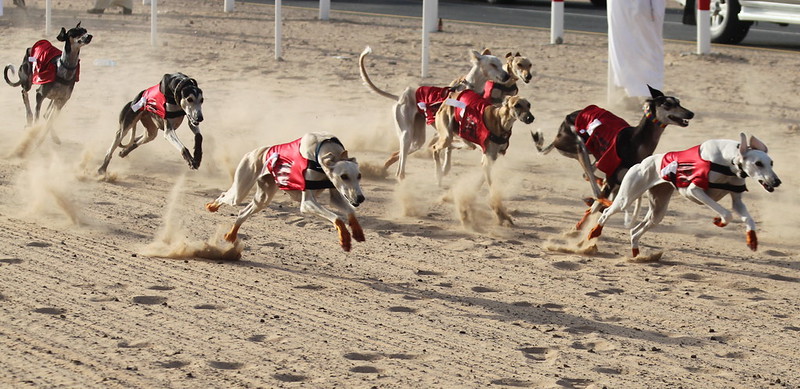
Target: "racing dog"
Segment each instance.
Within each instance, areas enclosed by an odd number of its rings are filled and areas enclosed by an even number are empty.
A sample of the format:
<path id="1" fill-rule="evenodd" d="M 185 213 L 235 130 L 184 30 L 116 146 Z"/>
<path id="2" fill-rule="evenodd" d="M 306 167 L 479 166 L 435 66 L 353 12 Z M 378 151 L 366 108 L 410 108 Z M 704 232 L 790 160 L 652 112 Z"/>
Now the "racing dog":
<path id="1" fill-rule="evenodd" d="M 348 157 L 348 152 L 337 138 L 328 133 L 309 133 L 290 143 L 258 148 L 244 155 L 236 170 L 232 186 L 215 200 L 204 205 L 209 212 L 216 212 L 222 204 L 236 205 L 242 202 L 253 186 L 257 184 L 254 198 L 239 214 L 232 228 L 225 236 L 226 241 L 235 242 L 240 227 L 250 216 L 268 206 L 278 189 L 284 190 L 300 203 L 301 212 L 315 214 L 332 222 L 337 229 L 341 246 L 346 252 L 351 250 L 351 235 L 345 225 L 345 221 L 349 224 L 352 231 L 352 239 L 363 242 L 365 238 L 363 231 L 356 217 L 354 208 L 360 205 L 365 199 L 360 187 L 361 174 L 355 158 Z M 318 203 L 316 196 L 325 189 L 329 189 L 331 204 L 346 215 L 342 217 Z"/>
<path id="2" fill-rule="evenodd" d="M 589 238 L 599 237 L 605 224 L 610 216 L 630 206 L 633 201 L 640 198 L 647 191 L 649 195 L 650 208 L 642 221 L 630 230 L 632 257 L 639 255 L 639 240 L 643 234 L 661 221 L 665 215 L 672 194 L 676 187 L 680 194 L 698 204 L 706 205 L 718 214 L 712 222 L 719 227 L 725 227 L 732 218 L 732 213 L 717 202 L 729 194 L 732 200 L 732 208 L 746 225 L 746 244 L 753 252 L 758 248 L 754 221 L 742 200 L 742 193 L 746 191 L 745 178 L 753 176 L 767 192 L 772 192 L 782 183 L 773 170 L 773 162 L 767 153 L 767 145 L 751 135 L 748 143 L 745 133 L 740 133 L 740 141 L 716 139 L 710 140 L 684 151 L 652 155 L 630 169 L 622 181 L 618 194 L 610 207 L 604 210 L 595 227 L 590 231 Z"/>
<path id="3" fill-rule="evenodd" d="M 99 174 L 104 175 L 116 147 L 122 147 L 119 156 L 123 158 L 138 147 L 155 139 L 159 129 L 163 130 L 165 138 L 180 152 L 191 169 L 197 169 L 200 165 L 202 157 L 202 142 L 203 138 L 198 124 L 203 121 L 202 106 L 204 100 L 202 91 L 199 87 L 196 80 L 181 73 L 164 74 L 160 83 L 138 93 L 134 100 L 125 104 L 119 115 L 119 127 L 114 140 L 106 155 L 103 163 L 98 170 Z M 183 121 L 184 117 L 188 118 L 189 127 L 194 134 L 194 156 L 181 142 L 176 134 L 176 130 Z M 146 134 L 136 137 L 136 123 L 140 123 L 146 128 Z M 121 142 L 131 130 L 130 141 L 125 146 Z"/>
<path id="4" fill-rule="evenodd" d="M 532 62 L 528 58 L 523 56 L 518 52 L 514 54 L 508 52 L 505 57 L 506 61 L 504 67 L 511 77 L 505 82 L 497 82 L 490 80 L 486 82 L 484 89 L 484 98 L 490 99 L 494 105 L 501 105 L 505 97 L 517 95 L 519 90 L 517 83 L 521 79 L 526 85 L 530 82 L 533 76 L 532 71 Z"/>
<path id="5" fill-rule="evenodd" d="M 652 96 L 643 103 L 644 114 L 636 127 L 630 126 L 626 121 L 603 109 L 593 105 L 569 114 L 562 123 L 553 142 L 542 148 L 543 138 L 541 131 L 531 132 L 536 147 L 540 153 L 546 154 L 554 148 L 564 155 L 578 160 L 592 188 L 594 196 L 597 200 L 575 227 L 580 228 L 590 214 L 610 204 L 609 197 L 618 187 L 628 169 L 654 152 L 667 125 L 673 124 L 683 127 L 687 126 L 695 114 L 682 106 L 676 97 L 666 96 L 660 91 L 648 86 Z M 605 183 L 601 191 L 594 172 L 595 168 L 605 173 Z M 590 161 L 589 153 L 596 159 L 594 165 Z"/>
<path id="6" fill-rule="evenodd" d="M 13 65 L 9 64 L 4 69 L 4 78 L 7 84 L 13 87 L 21 86 L 23 103 L 26 109 L 27 126 L 31 126 L 34 120 L 34 114 L 31 109 L 28 94 L 34 84 L 39 85 L 36 92 L 35 118 L 38 122 L 42 104 L 45 98 L 50 100 L 44 116 L 47 121 L 46 132 L 50 132 L 52 138 L 55 143 L 60 143 L 57 137 L 52 131 L 52 124 L 59 113 L 71 97 L 75 84 L 79 79 L 80 68 L 79 57 L 81 48 L 89 44 L 93 37 L 79 22 L 75 27 L 67 30 L 63 26 L 56 39 L 64 44 L 63 52 L 55 47 L 47 40 L 38 40 L 32 47 L 28 48 L 19 69 L 15 70 Z M 9 77 L 9 72 L 18 74 L 18 81 L 12 82 Z"/>
<path id="7" fill-rule="evenodd" d="M 484 178 L 491 187 L 491 173 L 492 164 L 500 154 L 505 154 L 508 147 L 513 125 L 518 120 L 528 124 L 532 123 L 535 119 L 531 112 L 531 105 L 527 100 L 517 96 L 507 96 L 500 107 L 495 106 L 474 91 L 467 90 L 456 93 L 445 101 L 437 113 L 435 123 L 438 139 L 432 146 L 438 183 L 441 188 L 442 177 L 450 171 L 451 146 L 454 136 L 458 136 L 467 142 L 481 147 Z M 493 204 L 493 209 L 500 223 L 506 221 L 513 225 L 511 217 L 500 204 Z"/>
<path id="8" fill-rule="evenodd" d="M 386 169 L 399 159 L 396 175 L 399 179 L 405 178 L 405 166 L 408 155 L 420 149 L 425 143 L 425 123 L 432 125 L 435 119 L 435 115 L 442 102 L 446 99 L 453 88 L 425 86 L 416 88 L 408 87 L 398 96 L 382 90 L 373 84 L 368 75 L 364 64 L 366 56 L 372 52 L 371 47 L 366 47 L 359 57 L 359 65 L 361 78 L 370 90 L 382 96 L 396 101 L 393 107 L 396 131 L 400 142 L 400 150 L 390 156 L 384 165 Z M 474 50 L 469 51 L 472 66 L 459 87 L 475 90 L 479 94 L 483 93 L 486 81 L 507 82 L 511 77 L 508 72 L 503 69 L 503 63 L 498 57 L 491 55 L 488 49 L 480 53 Z"/>

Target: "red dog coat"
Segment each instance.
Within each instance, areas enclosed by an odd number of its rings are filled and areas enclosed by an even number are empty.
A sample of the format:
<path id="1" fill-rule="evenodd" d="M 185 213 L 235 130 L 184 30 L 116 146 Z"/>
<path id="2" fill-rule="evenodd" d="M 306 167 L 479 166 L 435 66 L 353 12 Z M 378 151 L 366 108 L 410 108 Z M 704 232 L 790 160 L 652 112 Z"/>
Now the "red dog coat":
<path id="1" fill-rule="evenodd" d="M 491 102 L 480 95 L 471 90 L 465 90 L 459 95 L 457 100 L 461 103 L 455 108 L 455 119 L 458 124 L 457 134 L 464 139 L 480 146 L 485 153 L 487 142 L 491 135 L 483 120 L 483 115 L 486 108 L 492 106 Z"/>
<path id="2" fill-rule="evenodd" d="M 149 88 L 142 92 L 141 98 L 130 107 L 135 112 L 137 112 L 143 108 L 147 111 L 157 115 L 163 119 L 166 118 L 166 97 L 160 90 L 160 84 L 157 84 Z"/>
<path id="3" fill-rule="evenodd" d="M 442 103 L 449 95 L 451 91 L 450 88 L 445 87 L 445 88 L 429 86 L 418 87 L 415 93 L 415 98 L 419 112 L 425 116 L 427 125 L 433 125 L 435 121 L 435 116 Z"/>
<path id="4" fill-rule="evenodd" d="M 622 129 L 630 126 L 626 121 L 607 111 L 595 105 L 590 105 L 583 109 L 578 115 L 575 121 L 575 128 L 579 135 L 583 140 L 588 150 L 596 159 L 596 167 L 608 176 L 612 175 L 619 167 L 622 162 L 616 150 L 616 140 L 617 136 Z"/>
<path id="5" fill-rule="evenodd" d="M 662 160 L 660 174 L 663 179 L 670 182 L 678 188 L 687 187 L 692 183 L 703 189 L 709 189 L 709 173 L 711 169 L 711 162 L 702 159 L 700 155 L 700 147 L 699 145 L 683 151 L 665 153 Z"/>
<path id="6" fill-rule="evenodd" d="M 57 64 L 58 58 L 62 55 L 62 51 L 55 47 L 47 40 L 39 40 L 31 47 L 28 61 L 32 63 L 32 83 L 38 85 L 50 83 L 55 81 L 57 76 Z M 78 66 L 75 70 L 74 82 L 79 82 L 80 63 Z"/>
<path id="7" fill-rule="evenodd" d="M 308 168 L 319 172 L 324 173 L 322 169 L 317 161 L 307 159 L 300 152 L 300 145 L 302 137 L 292 142 L 273 146 L 269 148 L 265 154 L 265 163 L 264 167 L 265 173 L 271 174 L 281 190 L 297 190 L 302 191 L 308 189 L 317 189 L 334 188 L 333 184 L 328 178 L 318 181 L 306 181 L 305 173 Z M 323 141 L 332 141 L 341 144 L 337 138 L 331 138 Z"/>

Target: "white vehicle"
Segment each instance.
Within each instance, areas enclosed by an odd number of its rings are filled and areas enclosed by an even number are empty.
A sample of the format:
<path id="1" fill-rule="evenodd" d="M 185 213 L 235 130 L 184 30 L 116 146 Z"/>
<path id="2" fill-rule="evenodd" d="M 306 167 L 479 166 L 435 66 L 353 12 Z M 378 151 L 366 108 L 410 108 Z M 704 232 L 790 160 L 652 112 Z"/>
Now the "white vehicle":
<path id="1" fill-rule="evenodd" d="M 745 38 L 753 22 L 771 22 L 783 25 L 792 24 L 800 24 L 800 0 L 710 0 L 711 26 L 711 42 L 734 44 L 739 43 Z M 695 18 L 696 0 L 676 0 L 684 6 L 684 24 L 694 24 Z"/>

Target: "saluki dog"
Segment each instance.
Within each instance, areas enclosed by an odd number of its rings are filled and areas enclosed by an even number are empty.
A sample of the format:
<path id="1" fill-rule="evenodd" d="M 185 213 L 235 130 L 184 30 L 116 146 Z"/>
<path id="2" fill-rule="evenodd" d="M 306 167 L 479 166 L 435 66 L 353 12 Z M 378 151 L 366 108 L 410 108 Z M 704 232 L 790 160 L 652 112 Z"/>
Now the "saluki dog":
<path id="1" fill-rule="evenodd" d="M 555 148 L 563 155 L 578 160 L 584 171 L 585 178 L 590 182 L 596 201 L 577 225 L 578 230 L 590 214 L 610 204 L 609 198 L 617 188 L 628 169 L 654 152 L 667 125 L 674 124 L 681 127 L 686 127 L 695 114 L 682 106 L 678 98 L 670 96 L 666 96 L 660 91 L 648 86 L 652 96 L 643 103 L 644 114 L 636 127 L 630 126 L 627 122 L 608 111 L 594 105 L 570 113 L 562 123 L 553 142 L 542 148 L 543 138 L 541 131 L 531 132 L 536 147 L 540 153 L 545 154 Z M 605 182 L 602 191 L 598 185 L 599 180 L 594 173 L 595 169 L 605 173 Z M 595 160 L 594 165 L 590 161 L 590 152 Z"/>
<path id="2" fill-rule="evenodd" d="M 530 83 L 533 77 L 532 66 L 532 62 L 528 58 L 523 56 L 518 52 L 514 54 L 508 52 L 505 57 L 505 63 L 504 68 L 511 76 L 507 82 L 496 82 L 491 80 L 487 82 L 484 88 L 484 97 L 490 99 L 494 105 L 498 105 L 502 104 L 505 97 L 517 95 L 519 91 L 517 83 L 520 79 L 526 84 Z"/>
<path id="3" fill-rule="evenodd" d="M 50 132 L 53 142 L 60 143 L 57 137 L 52 131 L 52 125 L 61 110 L 70 98 L 75 85 L 79 80 L 80 67 L 79 58 L 81 48 L 89 44 L 93 37 L 79 22 L 75 27 L 67 30 L 63 26 L 56 39 L 64 44 L 63 52 L 55 47 L 47 40 L 39 40 L 31 47 L 27 49 L 21 65 L 17 71 L 11 63 L 4 68 L 4 78 L 7 84 L 13 87 L 22 86 L 22 97 L 26 112 L 27 127 L 34 122 L 34 114 L 31 109 L 28 94 L 33 84 L 40 85 L 36 90 L 35 118 L 38 122 L 42 104 L 45 98 L 51 99 L 45 111 L 44 116 L 47 121 L 46 132 Z M 12 82 L 9 78 L 9 72 L 18 74 L 18 81 Z"/>
<path id="4" fill-rule="evenodd" d="M 441 188 L 442 177 L 449 172 L 451 159 L 451 143 L 456 135 L 465 141 L 481 147 L 484 178 L 491 187 L 491 166 L 498 156 L 505 153 L 508 147 L 513 125 L 518 120 L 528 124 L 532 123 L 535 119 L 531 112 L 531 104 L 525 99 L 518 96 L 507 96 L 500 107 L 493 106 L 489 100 L 470 90 L 454 93 L 451 98 L 446 99 L 436 115 L 435 125 L 438 139 L 432 146 L 436 169 L 437 181 Z M 493 209 L 500 223 L 506 221 L 513 225 L 512 219 L 500 204 L 494 204 Z"/>
<path id="5" fill-rule="evenodd" d="M 346 251 L 351 250 L 351 235 L 344 222 L 348 223 L 352 231 L 352 239 L 362 242 L 366 239 L 354 211 L 365 199 L 360 186 L 361 175 L 355 158 L 350 158 L 347 151 L 339 140 L 331 134 L 323 133 L 309 133 L 290 143 L 258 148 L 244 155 L 235 172 L 232 186 L 215 200 L 204 205 L 209 212 L 216 212 L 222 204 L 235 205 L 242 203 L 254 185 L 256 185 L 255 195 L 249 204 L 241 210 L 232 228 L 225 236 L 226 241 L 235 242 L 241 225 L 253 214 L 267 207 L 278 189 L 285 190 L 295 200 L 299 201 L 301 212 L 314 214 L 326 219 L 333 223 L 338 232 L 341 247 Z M 342 216 L 322 206 L 317 200 L 316 196 L 325 189 L 329 189 L 331 204 L 345 214 Z"/>
<path id="6" fill-rule="evenodd" d="M 202 157 L 202 142 L 203 138 L 198 124 L 203 121 L 202 106 L 204 99 L 202 90 L 198 86 L 197 81 L 181 73 L 164 74 L 160 83 L 138 93 L 134 99 L 124 105 L 119 116 L 119 127 L 114 140 L 106 155 L 103 163 L 98 170 L 99 175 L 105 173 L 116 147 L 122 147 L 119 156 L 123 158 L 138 147 L 155 139 L 159 130 L 163 130 L 165 138 L 178 150 L 191 169 L 197 169 L 200 165 Z M 194 134 L 194 154 L 190 152 L 177 137 L 176 130 L 182 124 L 184 117 L 187 117 L 189 127 Z M 136 123 L 141 123 L 147 131 L 144 135 L 136 136 Z M 130 141 L 125 146 L 121 142 L 131 130 Z"/>
<path id="7" fill-rule="evenodd" d="M 716 139 L 710 140 L 684 151 L 652 155 L 630 169 L 622 181 L 619 191 L 611 206 L 604 210 L 595 227 L 590 231 L 589 238 L 599 237 L 603 227 L 610 216 L 628 207 L 646 192 L 649 196 L 650 207 L 643 220 L 630 230 L 632 257 L 639 255 L 639 240 L 643 234 L 661 221 L 665 215 L 672 194 L 676 188 L 680 194 L 698 204 L 706 205 L 719 215 L 712 222 L 719 227 L 725 227 L 732 218 L 732 213 L 717 202 L 729 194 L 732 200 L 732 208 L 746 225 L 746 241 L 749 248 L 755 252 L 758 244 L 755 229 L 755 223 L 742 200 L 742 193 L 746 191 L 745 178 L 750 177 L 758 181 L 765 190 L 772 193 L 782 182 L 773 170 L 773 162 L 767 153 L 767 145 L 751 135 L 748 143 L 746 135 L 741 132 L 740 141 Z"/>
<path id="8" fill-rule="evenodd" d="M 423 147 L 425 143 L 426 134 L 425 130 L 426 122 L 432 125 L 437 111 L 441 104 L 449 95 L 451 91 L 458 88 L 442 87 L 408 87 L 398 96 L 382 90 L 373 84 L 368 75 L 364 64 L 366 56 L 372 52 L 371 47 L 366 47 L 359 57 L 359 66 L 361 77 L 364 82 L 371 91 L 395 101 L 393 108 L 395 125 L 400 144 L 399 151 L 390 156 L 384 165 L 386 169 L 399 159 L 396 175 L 399 179 L 404 179 L 407 156 Z M 498 82 L 508 81 L 511 77 L 508 72 L 504 70 L 502 61 L 497 57 L 490 54 L 489 50 L 480 53 L 471 49 L 469 53 L 472 66 L 460 86 L 475 90 L 479 95 L 483 93 L 486 81 L 492 80 Z"/>

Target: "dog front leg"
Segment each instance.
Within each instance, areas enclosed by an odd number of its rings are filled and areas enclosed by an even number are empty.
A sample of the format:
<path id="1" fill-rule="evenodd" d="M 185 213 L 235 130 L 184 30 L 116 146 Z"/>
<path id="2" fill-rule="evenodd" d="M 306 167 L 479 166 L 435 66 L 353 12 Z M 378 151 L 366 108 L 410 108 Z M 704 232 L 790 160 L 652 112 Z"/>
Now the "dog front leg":
<path id="1" fill-rule="evenodd" d="M 311 213 L 317 215 L 326 219 L 333 223 L 338 233 L 340 244 L 344 251 L 350 252 L 351 246 L 351 236 L 343 220 L 333 212 L 321 206 L 315 198 L 313 191 L 310 190 L 302 191 L 301 204 L 300 208 L 302 213 Z"/>
<path id="2" fill-rule="evenodd" d="M 193 132 L 195 136 L 194 145 L 194 151 L 192 160 L 190 164 L 192 169 L 198 169 L 200 165 L 202 158 L 203 154 L 202 147 L 203 137 L 200 131 L 199 127 L 190 124 L 190 128 Z"/>
<path id="3" fill-rule="evenodd" d="M 256 192 L 253 199 L 239 214 L 234 224 L 229 232 L 225 234 L 224 239 L 227 241 L 232 243 L 236 241 L 238 237 L 238 232 L 242 224 L 253 214 L 261 211 L 271 202 L 278 189 L 274 182 L 268 182 L 267 179 L 258 179 L 257 184 Z"/>
<path id="4" fill-rule="evenodd" d="M 686 189 L 685 194 L 707 206 L 720 215 L 714 218 L 713 223 L 719 227 L 726 227 L 732 218 L 732 213 L 717 202 L 708 196 L 703 189 L 692 183 Z"/>
<path id="5" fill-rule="evenodd" d="M 27 126 L 31 126 L 33 122 L 33 114 L 30 103 L 29 98 L 29 91 L 27 90 L 23 87 L 22 91 L 22 95 L 23 101 L 26 111 L 26 118 Z"/>
<path id="6" fill-rule="evenodd" d="M 578 154 L 577 158 L 580 164 L 583 169 L 586 176 L 590 183 L 595 198 L 600 200 L 603 196 L 600 187 L 599 188 L 592 164 L 589 158 L 589 154 L 587 149 L 583 142 L 578 137 L 578 141 L 576 142 L 578 150 Z"/>
<path id="7" fill-rule="evenodd" d="M 355 209 L 342 195 L 339 191 L 334 188 L 329 189 L 331 204 L 341 211 L 346 215 L 347 215 L 348 223 L 352 232 L 352 237 L 357 241 L 361 242 L 365 241 L 365 236 L 362 228 L 356 217 Z"/>
<path id="8" fill-rule="evenodd" d="M 190 169 L 195 169 L 194 164 L 194 160 L 190 151 L 187 147 L 184 146 L 177 136 L 175 128 L 168 119 L 164 131 L 164 135 L 165 139 L 175 147 L 181 154 L 184 159 L 189 165 Z"/>
<path id="9" fill-rule="evenodd" d="M 755 230 L 755 222 L 749 213 L 748 209 L 743 202 L 741 193 L 731 193 L 733 210 L 740 216 L 742 221 L 746 224 L 746 237 L 747 245 L 752 251 L 756 251 L 758 246 L 758 242 Z"/>

